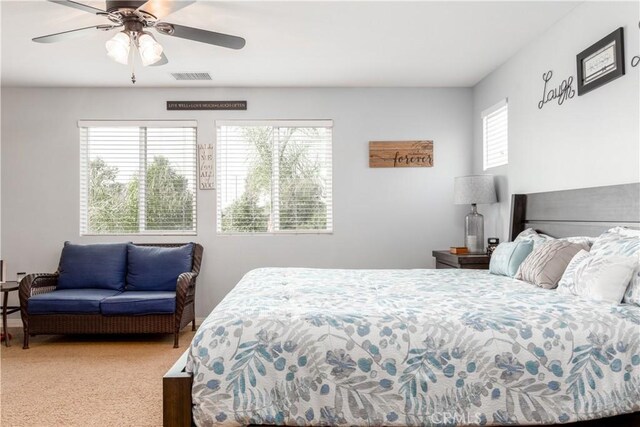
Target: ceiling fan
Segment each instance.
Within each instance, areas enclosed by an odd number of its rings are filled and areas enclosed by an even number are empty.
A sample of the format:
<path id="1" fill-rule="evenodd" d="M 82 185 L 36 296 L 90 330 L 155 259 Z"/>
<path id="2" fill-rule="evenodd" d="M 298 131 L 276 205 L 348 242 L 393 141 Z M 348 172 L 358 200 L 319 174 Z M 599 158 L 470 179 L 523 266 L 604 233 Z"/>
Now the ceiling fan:
<path id="1" fill-rule="evenodd" d="M 115 36 L 106 42 L 107 55 L 114 60 L 125 65 L 133 61 L 131 54 L 133 50 L 138 50 L 143 66 L 166 64 L 168 61 L 161 46 L 147 29 L 154 29 L 161 34 L 233 49 L 240 49 L 244 47 L 245 40 L 239 37 L 161 21 L 166 16 L 194 3 L 195 1 L 152 0 L 144 1 L 106 1 L 105 10 L 71 0 L 48 0 L 48 1 L 80 10 L 107 18 L 109 23 L 65 31 L 34 38 L 31 40 L 41 43 L 51 43 L 60 41 L 90 32 L 94 30 L 109 31 L 122 28 Z M 135 83 L 135 74 L 132 73 L 132 82 Z"/>

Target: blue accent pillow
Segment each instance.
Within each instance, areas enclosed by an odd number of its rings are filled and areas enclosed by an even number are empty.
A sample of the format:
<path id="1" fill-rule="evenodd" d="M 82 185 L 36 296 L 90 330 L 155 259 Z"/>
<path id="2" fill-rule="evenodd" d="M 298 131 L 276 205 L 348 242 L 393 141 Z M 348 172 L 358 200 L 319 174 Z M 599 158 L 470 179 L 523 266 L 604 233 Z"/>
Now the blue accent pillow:
<path id="1" fill-rule="evenodd" d="M 126 291 L 176 291 L 177 277 L 182 273 L 192 271 L 192 257 L 194 244 L 190 243 L 179 247 L 167 247 L 137 246 L 129 243 L 128 250 L 128 266 Z"/>
<path id="2" fill-rule="evenodd" d="M 127 268 L 127 243 L 96 244 L 84 245 L 73 244 L 66 241 L 62 251 L 59 266 L 59 276 L 57 289 L 99 289 L 124 290 Z"/>
<path id="3" fill-rule="evenodd" d="M 505 276 L 514 277 L 520 265 L 533 250 L 534 241 L 528 240 L 527 241 L 507 242 L 499 244 L 491 256 L 489 268 L 491 274 L 501 275 Z"/>

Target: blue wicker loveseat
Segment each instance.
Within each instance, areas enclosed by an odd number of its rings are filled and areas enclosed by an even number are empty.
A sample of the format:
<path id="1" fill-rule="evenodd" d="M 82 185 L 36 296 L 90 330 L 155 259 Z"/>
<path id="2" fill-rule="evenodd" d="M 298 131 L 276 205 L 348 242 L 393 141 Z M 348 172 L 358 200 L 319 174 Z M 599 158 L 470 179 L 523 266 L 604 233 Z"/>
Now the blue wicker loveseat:
<path id="1" fill-rule="evenodd" d="M 196 279 L 200 270 L 203 247 L 197 243 L 177 244 L 138 244 L 126 243 L 78 245 L 65 242 L 57 272 L 50 274 L 29 274 L 20 283 L 19 295 L 24 333 L 24 349 L 29 348 L 29 336 L 43 334 L 174 333 L 174 347 L 178 347 L 179 331 L 190 322 L 195 331 L 195 301 Z"/>

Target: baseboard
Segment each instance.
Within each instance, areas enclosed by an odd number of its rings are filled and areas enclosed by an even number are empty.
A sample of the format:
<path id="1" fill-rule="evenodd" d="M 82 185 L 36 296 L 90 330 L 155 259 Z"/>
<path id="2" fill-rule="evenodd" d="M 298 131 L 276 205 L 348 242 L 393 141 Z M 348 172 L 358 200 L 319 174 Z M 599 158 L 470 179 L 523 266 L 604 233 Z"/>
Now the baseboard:
<path id="1" fill-rule="evenodd" d="M 7 327 L 10 328 L 21 328 L 23 327 L 22 322 L 20 318 L 8 318 L 7 321 Z M 205 319 L 205 317 L 196 317 L 196 325 L 198 326 L 202 324 L 202 323 Z"/>
<path id="2" fill-rule="evenodd" d="M 22 322 L 20 318 L 8 318 L 7 321 L 7 327 L 10 328 L 22 328 Z"/>

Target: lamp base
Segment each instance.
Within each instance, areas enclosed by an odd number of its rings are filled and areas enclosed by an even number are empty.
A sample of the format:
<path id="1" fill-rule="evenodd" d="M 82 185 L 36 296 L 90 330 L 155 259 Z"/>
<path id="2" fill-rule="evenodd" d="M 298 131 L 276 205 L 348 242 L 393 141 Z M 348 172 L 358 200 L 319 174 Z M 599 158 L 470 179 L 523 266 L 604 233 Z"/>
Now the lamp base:
<path id="1" fill-rule="evenodd" d="M 482 215 L 477 212 L 476 204 L 472 204 L 471 212 L 465 217 L 465 245 L 468 249 L 470 254 L 485 254 L 484 241 L 484 219 Z"/>

